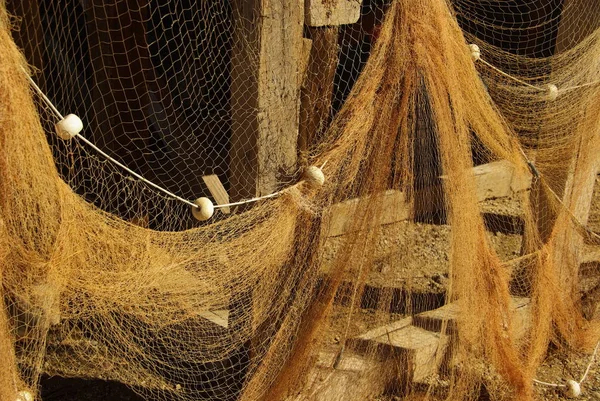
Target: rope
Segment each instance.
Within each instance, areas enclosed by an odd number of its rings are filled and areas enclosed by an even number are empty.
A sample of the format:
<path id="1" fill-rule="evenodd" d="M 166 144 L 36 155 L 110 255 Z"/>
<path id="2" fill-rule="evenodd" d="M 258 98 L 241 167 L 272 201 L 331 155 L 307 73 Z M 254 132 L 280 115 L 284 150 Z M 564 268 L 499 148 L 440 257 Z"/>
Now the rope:
<path id="1" fill-rule="evenodd" d="M 479 58 L 478 61 L 487 66 L 501 75 L 525 86 L 538 91 L 542 92 L 546 92 L 549 88 L 545 86 L 537 86 L 529 83 L 519 78 L 509 74 L 483 59 L 484 58 Z M 558 89 L 563 92 L 594 86 L 600 84 L 600 80 L 564 88 Z"/>
<path id="2" fill-rule="evenodd" d="M 89 140 L 79 133 L 76 133 L 75 136 L 97 152 L 111 162 L 145 183 L 168 196 L 173 198 L 195 208 L 200 208 L 195 203 L 175 194 L 155 183 L 149 180 L 144 177 L 109 155 Z M 64 116 L 60 112 L 41 89 L 23 67 L 22 69 L 34 89 L 44 102 L 60 120 L 64 120 Z M 252 198 L 231 203 L 216 205 L 213 207 L 216 209 L 224 208 L 257 202 L 261 200 L 277 197 L 290 188 L 283 188 L 285 189 L 266 195 Z"/>
<path id="3" fill-rule="evenodd" d="M 489 67 L 500 74 L 512 80 L 530 88 L 541 91 L 546 91 L 546 88 L 541 88 L 537 86 L 531 84 L 525 81 L 511 75 L 503 71 L 481 58 L 478 60 L 480 61 L 485 65 Z"/>
<path id="4" fill-rule="evenodd" d="M 579 381 L 578 380 L 577 384 L 581 384 L 585 381 L 592 366 L 594 362 L 600 345 L 600 340 L 596 345 L 594 350 L 590 358 L 590 360 L 583 375 Z M 566 387 L 568 386 L 564 384 L 552 383 L 546 382 L 535 379 L 533 379 L 533 382 L 540 385 L 543 385 L 551 387 Z"/>

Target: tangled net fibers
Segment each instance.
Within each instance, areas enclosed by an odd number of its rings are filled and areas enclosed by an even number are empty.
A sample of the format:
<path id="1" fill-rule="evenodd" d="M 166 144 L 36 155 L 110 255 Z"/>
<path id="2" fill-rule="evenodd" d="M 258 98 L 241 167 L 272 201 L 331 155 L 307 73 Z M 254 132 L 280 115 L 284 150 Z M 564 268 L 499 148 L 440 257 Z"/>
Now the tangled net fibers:
<path id="1" fill-rule="evenodd" d="M 385 235 L 380 226 L 393 210 L 408 209 L 414 222 L 427 201 L 442 204 L 444 222 L 449 225 L 447 303 L 458 302 L 461 308 L 446 363 L 439 363 L 438 375 L 450 383 L 441 390 L 432 383 L 427 396 L 453 400 L 476 400 L 484 385 L 492 399 L 534 400 L 533 380 L 550 344 L 589 353 L 600 337 L 598 321 L 583 316 L 579 287 L 579 263 L 584 239 L 592 237 L 580 212 L 591 195 L 589 181 L 597 175 L 600 141 L 600 67 L 600 31 L 591 23 L 568 16 L 579 6 L 587 14 L 598 11 L 584 2 L 568 1 L 561 24 L 583 26 L 558 44 L 555 54 L 534 58 L 504 51 L 462 27 L 484 22 L 473 13 L 474 2 L 394 0 L 382 7 L 383 17 L 362 73 L 326 130 L 312 134 L 303 161 L 322 168 L 327 181 L 318 188 L 292 171 L 282 194 L 215 221 L 181 231 L 152 229 L 131 222 L 146 211 L 137 211 L 126 220 L 90 200 L 91 193 L 101 199 L 118 169 L 77 144 L 71 149 L 46 138 L 49 116 L 27 81 L 28 63 L 14 43 L 5 4 L 0 9 L 0 356 L 0 400 L 15 400 L 19 391 L 38 393 L 42 373 L 121 381 L 149 399 L 211 400 L 314 399 L 317 393 L 308 383 L 321 354 L 332 347 L 329 333 L 342 333 L 335 350 L 338 359 L 351 351 L 343 345 L 366 330 L 394 321 L 393 296 L 381 296 L 374 305 L 374 318 L 364 326 L 361 307 L 370 274 L 376 269 L 376 248 Z M 511 162 L 515 179 L 527 180 L 534 171 L 531 190 L 515 194 L 522 206 L 523 233 L 522 255 L 515 264 L 502 259 L 488 235 L 473 171 L 475 160 Z M 363 354 L 370 367 L 338 399 L 365 399 L 383 393 L 403 372 L 396 358 L 381 359 L 375 348 Z M 148 191 L 144 184 L 121 177 L 130 197 L 144 193 L 147 205 L 158 204 L 166 227 L 188 218 L 189 210 Z M 355 202 L 346 215 L 349 223 L 334 255 L 328 254 L 329 215 L 334 205 L 351 199 Z M 530 322 L 518 336 L 512 326 L 522 324 L 511 311 L 511 296 L 525 296 L 531 299 Z M 390 269 L 413 266 L 418 243 L 409 237 L 402 245 Z M 207 313 L 228 310 L 228 325 L 217 325 L 205 317 Z M 474 60 L 468 43 L 477 43 L 483 63 Z M 438 179 L 441 187 L 424 198 L 422 192 Z M 77 179 L 88 186 L 84 194 L 72 190 Z M 402 193 L 402 201 L 386 202 L 389 193 Z M 423 309 L 422 305 L 408 305 L 406 315 Z M 408 385 L 397 393 L 409 396 L 414 389 Z M 352 295 L 339 303 L 341 289 Z"/>

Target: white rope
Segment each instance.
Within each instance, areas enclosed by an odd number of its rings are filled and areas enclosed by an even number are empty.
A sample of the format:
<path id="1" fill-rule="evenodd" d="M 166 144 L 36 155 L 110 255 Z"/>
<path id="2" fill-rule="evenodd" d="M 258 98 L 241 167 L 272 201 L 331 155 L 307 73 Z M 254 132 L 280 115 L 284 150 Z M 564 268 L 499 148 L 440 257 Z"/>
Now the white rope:
<path id="1" fill-rule="evenodd" d="M 199 208 L 199 206 L 193 202 L 179 196 L 152 182 L 109 155 L 98 147 L 92 142 L 79 133 L 75 133 L 75 136 L 92 148 L 111 162 L 126 171 L 133 176 L 159 191 L 194 208 Z M 213 207 L 216 209 L 223 208 L 256 202 L 262 200 L 277 197 L 290 188 L 286 188 L 279 191 L 266 195 L 231 203 L 216 205 Z M 50 100 L 29 75 L 23 67 L 23 71 L 34 89 L 46 104 L 61 121 L 64 117 Z"/>
<path id="2" fill-rule="evenodd" d="M 592 355 L 589 363 L 582 377 L 579 382 L 580 383 L 581 383 L 586 379 L 589 372 L 597 354 L 598 349 L 600 344 L 600 340 L 596 345 L 596 346 Z"/>
<path id="3" fill-rule="evenodd" d="M 545 91 L 546 89 L 531 84 L 525 81 L 511 75 L 501 70 L 485 60 L 481 58 L 480 57 L 479 61 L 504 76 L 517 82 L 521 84 L 540 91 Z"/>
<path id="4" fill-rule="evenodd" d="M 477 60 L 497 72 L 503 76 L 508 78 L 514 81 L 537 91 L 544 92 L 548 91 L 548 86 L 537 86 L 529 83 L 519 78 L 509 74 L 503 71 L 497 67 L 483 59 L 482 57 Z M 558 89 L 563 92 L 594 86 L 600 84 L 600 80 L 564 88 Z"/>
<path id="5" fill-rule="evenodd" d="M 276 197 L 280 195 L 292 187 L 289 187 L 267 195 L 252 198 L 240 201 L 224 204 L 215 205 L 214 207 L 215 209 L 224 208 L 241 205 L 256 202 L 262 200 Z"/>
<path id="6" fill-rule="evenodd" d="M 566 385 L 562 384 L 550 383 L 542 381 L 535 379 L 533 379 L 533 382 L 537 384 L 544 385 L 551 387 L 566 387 Z"/>

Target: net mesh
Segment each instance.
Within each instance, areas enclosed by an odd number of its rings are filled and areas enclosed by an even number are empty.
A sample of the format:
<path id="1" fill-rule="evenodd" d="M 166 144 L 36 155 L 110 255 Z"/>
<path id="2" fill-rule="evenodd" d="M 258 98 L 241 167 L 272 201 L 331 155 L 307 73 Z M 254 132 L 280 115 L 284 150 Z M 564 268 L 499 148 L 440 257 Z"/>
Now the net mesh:
<path id="1" fill-rule="evenodd" d="M 0 360 L 7 362 L 0 376 L 0 399 L 13 400 L 39 395 L 42 374 L 120 381 L 152 400 L 362 400 L 366 399 L 529 400 L 553 397 L 567 379 L 598 384 L 593 374 L 582 374 L 600 336 L 598 321 L 598 187 L 600 143 L 600 4 L 582 0 L 468 1 L 253 1 L 7 0 L 0 9 Z M 81 135 L 65 141 L 55 134 L 55 124 L 61 119 L 43 95 L 63 114 L 74 113 L 85 122 Z M 219 207 L 212 218 L 199 223 L 185 201 L 208 196 Z M 574 368 L 566 376 L 544 358 L 569 356 Z M 322 187 L 312 171 L 308 166 L 319 166 L 326 178 Z M 228 204 L 274 193 L 278 195 L 250 203 Z M 39 84 L 39 92 L 28 82 L 28 74 Z M 536 379 L 556 386 L 534 385 Z"/>

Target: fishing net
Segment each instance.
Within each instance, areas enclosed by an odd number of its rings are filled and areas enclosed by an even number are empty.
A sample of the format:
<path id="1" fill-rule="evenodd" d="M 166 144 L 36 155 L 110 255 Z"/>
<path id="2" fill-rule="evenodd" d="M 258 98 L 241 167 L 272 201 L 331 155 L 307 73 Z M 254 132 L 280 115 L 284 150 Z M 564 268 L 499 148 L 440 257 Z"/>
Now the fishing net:
<path id="1" fill-rule="evenodd" d="M 0 7 L 0 336 L 0 399 L 12 400 L 38 397 L 43 374 L 119 381 L 150 400 L 350 400 L 379 399 L 532 400 L 543 396 L 542 386 L 573 391 L 584 385 L 588 370 L 561 377 L 548 376 L 543 364 L 549 348 L 573 354 L 584 368 L 600 337 L 598 318 L 597 206 L 593 201 L 600 154 L 600 4 L 584 0 L 508 1 L 431 0 L 270 2 L 248 1 L 8 1 Z M 73 137 L 56 134 L 64 113 L 80 116 L 85 129 Z M 198 222 L 194 200 L 205 196 L 216 206 L 213 217 Z"/>

